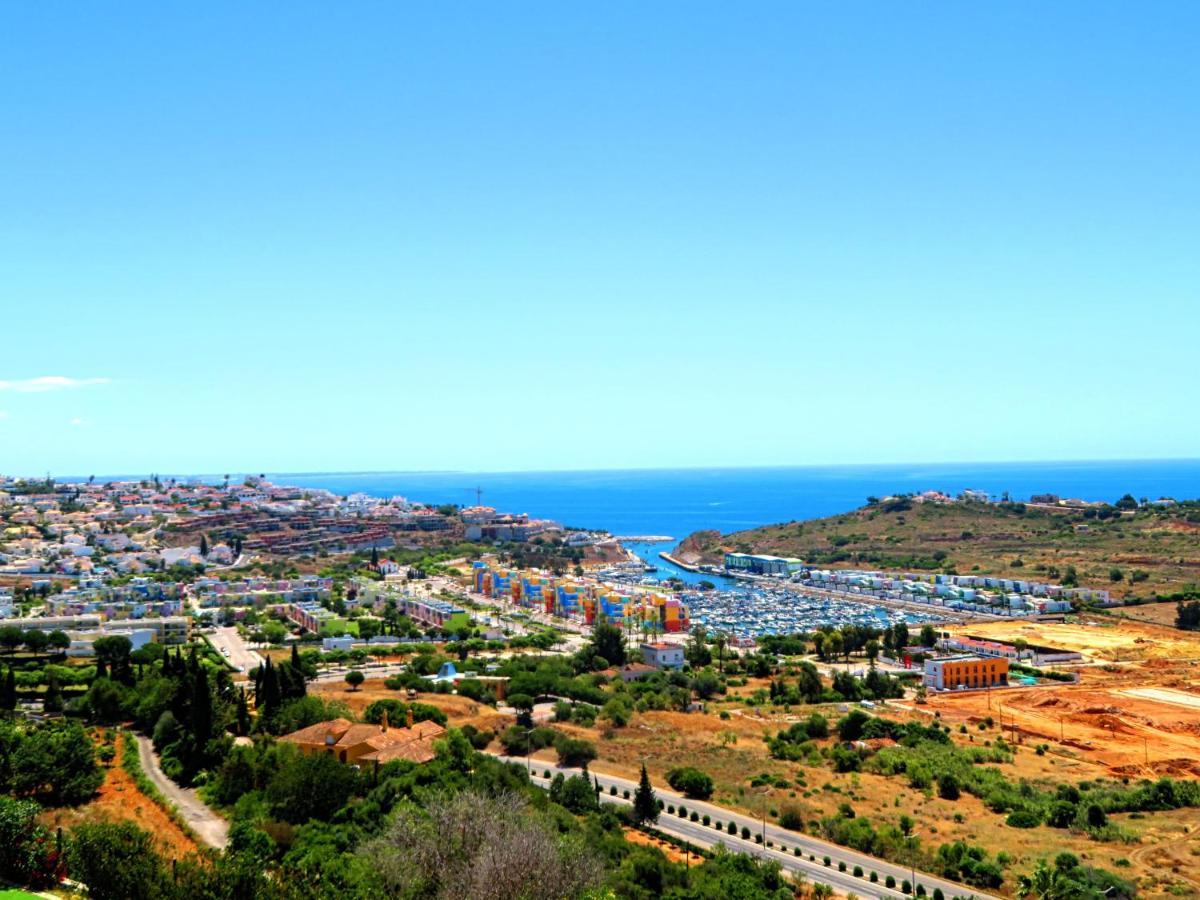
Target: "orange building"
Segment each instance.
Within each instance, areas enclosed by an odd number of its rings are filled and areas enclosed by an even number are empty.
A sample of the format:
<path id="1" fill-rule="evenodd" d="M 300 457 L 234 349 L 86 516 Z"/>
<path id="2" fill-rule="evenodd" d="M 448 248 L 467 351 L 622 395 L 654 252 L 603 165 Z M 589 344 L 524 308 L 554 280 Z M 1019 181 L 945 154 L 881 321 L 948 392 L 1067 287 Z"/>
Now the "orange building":
<path id="1" fill-rule="evenodd" d="M 413 723 L 410 709 L 408 725 L 402 728 L 389 727 L 386 716 L 380 725 L 356 724 L 342 718 L 319 723 L 283 736 L 278 740 L 296 745 L 303 754 L 328 753 L 349 764 L 375 763 L 381 765 L 397 759 L 407 759 L 421 764 L 435 758 L 433 743 L 446 729 L 431 720 Z"/>
<path id="2" fill-rule="evenodd" d="M 925 661 L 924 675 L 925 684 L 928 689 L 939 690 L 979 689 L 1007 685 L 1009 661 L 1004 658 L 983 658 L 971 656 L 960 656 L 940 659 L 929 659 Z"/>

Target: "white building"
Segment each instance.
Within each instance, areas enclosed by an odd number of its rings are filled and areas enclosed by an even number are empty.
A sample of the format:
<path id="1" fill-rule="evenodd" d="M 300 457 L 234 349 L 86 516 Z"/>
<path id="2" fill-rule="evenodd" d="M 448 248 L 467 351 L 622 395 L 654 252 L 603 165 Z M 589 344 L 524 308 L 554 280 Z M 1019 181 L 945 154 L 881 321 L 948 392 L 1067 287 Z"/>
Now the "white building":
<path id="1" fill-rule="evenodd" d="M 681 645 L 663 642 L 643 643 L 640 647 L 645 663 L 659 669 L 680 669 L 684 664 L 684 651 Z"/>

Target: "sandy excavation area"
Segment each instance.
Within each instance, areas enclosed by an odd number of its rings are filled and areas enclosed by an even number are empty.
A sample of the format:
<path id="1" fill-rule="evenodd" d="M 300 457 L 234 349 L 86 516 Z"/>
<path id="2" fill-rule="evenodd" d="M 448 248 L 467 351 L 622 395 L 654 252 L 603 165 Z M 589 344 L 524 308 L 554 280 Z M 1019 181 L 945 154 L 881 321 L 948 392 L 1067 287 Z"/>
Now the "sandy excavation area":
<path id="1" fill-rule="evenodd" d="M 1094 619 L 1073 623 L 999 622 L 968 626 L 970 633 L 1010 642 L 1021 636 L 1031 644 L 1079 651 L 1085 660 L 1059 668 L 1079 673 L 1080 683 L 1008 688 L 984 693 L 930 696 L 928 706 L 950 723 L 977 721 L 990 715 L 1027 745 L 1046 743 L 1059 752 L 1106 769 L 1112 775 L 1147 777 L 1158 775 L 1200 776 L 1200 636 L 1150 624 Z"/>
<path id="2" fill-rule="evenodd" d="M 1065 623 L 1016 620 L 970 624 L 954 630 L 1009 643 L 1021 637 L 1032 644 L 1054 647 L 1080 652 L 1091 661 L 1186 660 L 1200 658 L 1200 633 L 1192 634 L 1153 624 L 1096 617 L 1083 617 L 1078 620 Z"/>

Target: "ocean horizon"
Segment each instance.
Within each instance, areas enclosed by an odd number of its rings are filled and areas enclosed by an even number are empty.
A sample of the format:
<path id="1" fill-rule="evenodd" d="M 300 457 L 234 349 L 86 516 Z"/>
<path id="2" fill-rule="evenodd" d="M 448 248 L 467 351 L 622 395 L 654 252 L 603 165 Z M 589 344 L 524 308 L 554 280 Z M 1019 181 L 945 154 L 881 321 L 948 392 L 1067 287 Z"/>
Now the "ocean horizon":
<path id="1" fill-rule="evenodd" d="M 1161 459 L 1028 462 L 954 463 L 518 471 L 416 470 L 329 472 L 264 472 L 274 482 L 329 490 L 339 494 L 400 495 L 425 503 L 473 505 L 479 488 L 483 505 L 555 520 L 570 527 L 605 529 L 617 535 L 668 535 L 677 540 L 696 530 L 711 529 L 727 532 L 780 522 L 834 515 L 863 505 L 868 497 L 936 489 L 952 494 L 970 488 L 1023 501 L 1038 493 L 1112 502 L 1124 494 L 1153 499 L 1166 496 L 1182 499 L 1200 497 L 1200 459 Z M 161 474 L 165 477 L 222 480 L 223 474 Z M 96 476 L 98 480 L 146 478 L 145 474 Z M 65 482 L 86 480 L 81 475 L 58 478 Z"/>
<path id="2" fill-rule="evenodd" d="M 861 506 L 868 497 L 937 489 L 953 494 L 969 488 L 1022 500 L 1041 493 L 1113 502 L 1126 493 L 1153 499 L 1168 495 L 1177 499 L 1200 497 L 1200 459 L 1175 460 L 1097 461 L 1022 463 L 870 465 L 494 472 L 444 471 L 435 472 L 267 473 L 272 480 L 346 494 L 360 492 L 375 496 L 402 495 L 421 502 L 473 504 L 480 488 L 482 504 L 553 520 L 572 527 L 604 528 L 617 535 L 669 535 L 677 540 L 701 528 L 727 532 L 779 522 L 837 514 Z"/>

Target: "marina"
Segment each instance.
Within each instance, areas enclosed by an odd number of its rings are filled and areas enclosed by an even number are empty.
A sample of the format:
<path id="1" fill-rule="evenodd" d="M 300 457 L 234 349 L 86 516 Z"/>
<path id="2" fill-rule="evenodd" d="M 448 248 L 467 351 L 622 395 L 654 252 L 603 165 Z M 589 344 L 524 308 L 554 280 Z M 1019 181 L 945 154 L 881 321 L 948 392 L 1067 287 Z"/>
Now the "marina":
<path id="1" fill-rule="evenodd" d="M 825 626 L 835 627 L 852 624 L 883 628 L 902 621 L 914 625 L 947 620 L 949 610 L 928 611 L 903 604 L 837 596 L 828 591 L 800 588 L 770 579 L 743 579 L 678 565 L 662 544 L 631 542 L 623 545 L 637 558 L 625 567 L 613 567 L 599 576 L 609 581 L 661 590 L 668 581 L 681 586 L 675 593 L 690 609 L 693 625 L 702 625 L 710 631 L 749 637 L 812 631 Z"/>

